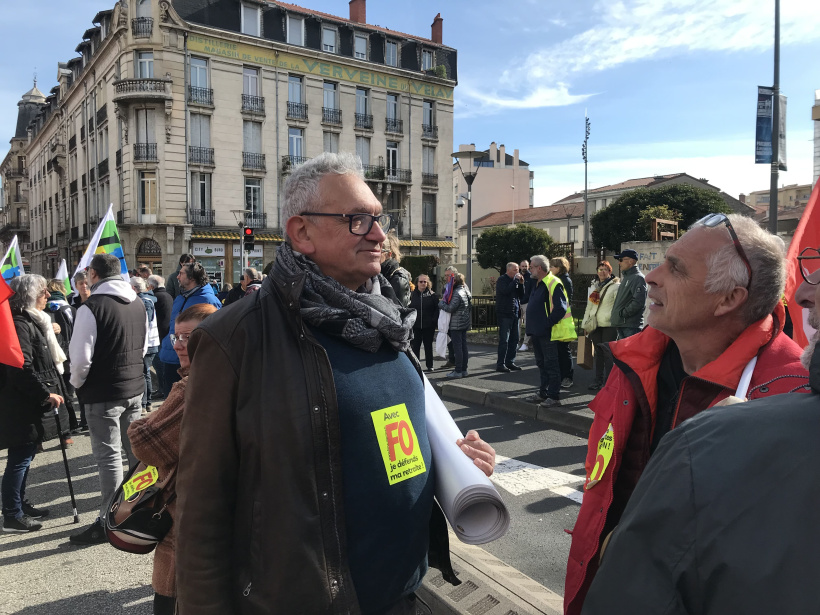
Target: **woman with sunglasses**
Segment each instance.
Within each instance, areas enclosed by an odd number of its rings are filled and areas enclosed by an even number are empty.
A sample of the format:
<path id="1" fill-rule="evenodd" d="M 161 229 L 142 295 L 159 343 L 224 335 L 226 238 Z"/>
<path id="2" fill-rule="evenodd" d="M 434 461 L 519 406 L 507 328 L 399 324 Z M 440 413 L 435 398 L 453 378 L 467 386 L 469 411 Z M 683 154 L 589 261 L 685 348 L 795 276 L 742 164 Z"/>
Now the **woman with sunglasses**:
<path id="1" fill-rule="evenodd" d="M 415 310 L 417 314 L 413 329 L 414 338 L 411 342 L 411 347 L 416 357 L 420 357 L 421 344 L 424 343 L 426 371 L 433 371 L 433 340 L 438 321 L 439 311 L 438 305 L 439 297 L 433 291 L 429 276 L 422 274 L 417 277 L 416 288 L 411 292 L 409 307 Z"/>

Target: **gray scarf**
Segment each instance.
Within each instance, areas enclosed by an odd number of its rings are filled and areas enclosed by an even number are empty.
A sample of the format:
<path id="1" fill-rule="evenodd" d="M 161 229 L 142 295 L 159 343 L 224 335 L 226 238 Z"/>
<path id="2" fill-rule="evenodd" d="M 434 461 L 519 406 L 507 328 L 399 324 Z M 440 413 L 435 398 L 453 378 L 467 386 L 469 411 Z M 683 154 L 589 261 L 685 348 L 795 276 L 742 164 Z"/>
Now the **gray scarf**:
<path id="1" fill-rule="evenodd" d="M 415 310 L 400 307 L 393 299 L 394 294 L 388 281 L 380 273 L 369 279 L 360 292 L 354 292 L 322 273 L 318 265 L 302 254 L 294 251 L 288 243 L 284 241 L 278 249 L 274 266 L 281 277 L 289 277 L 304 274 L 305 280 L 300 300 L 302 318 L 309 324 L 328 334 L 339 337 L 356 347 L 373 353 L 377 352 L 385 340 L 396 350 L 403 352 L 409 350 L 413 326 L 416 316 Z"/>

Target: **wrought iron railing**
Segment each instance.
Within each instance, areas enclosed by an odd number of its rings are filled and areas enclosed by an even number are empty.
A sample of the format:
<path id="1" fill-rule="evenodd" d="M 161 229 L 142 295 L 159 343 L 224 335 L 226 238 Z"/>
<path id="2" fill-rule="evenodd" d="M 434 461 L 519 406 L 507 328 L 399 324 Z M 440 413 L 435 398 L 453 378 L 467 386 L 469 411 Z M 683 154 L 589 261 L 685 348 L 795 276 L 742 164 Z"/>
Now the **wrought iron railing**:
<path id="1" fill-rule="evenodd" d="M 436 237 L 438 233 L 437 232 L 437 223 L 422 223 L 422 235 L 426 237 Z"/>
<path id="2" fill-rule="evenodd" d="M 267 227 L 267 217 L 265 213 L 260 213 L 255 212 L 251 213 L 244 213 L 244 222 L 246 227 L 257 229 L 262 229 Z"/>
<path id="3" fill-rule="evenodd" d="M 386 124 L 385 131 L 389 133 L 399 134 L 403 134 L 403 120 L 394 118 L 386 118 Z"/>
<path id="4" fill-rule="evenodd" d="M 158 160 L 157 153 L 157 144 L 153 143 L 134 143 L 134 161 L 152 161 L 156 162 Z"/>
<path id="5" fill-rule="evenodd" d="M 422 124 L 422 138 L 438 140 L 438 129 L 437 125 Z"/>
<path id="6" fill-rule="evenodd" d="M 199 146 L 189 146 L 189 160 L 190 164 L 214 166 L 214 148 L 203 147 Z"/>
<path id="7" fill-rule="evenodd" d="M 327 124 L 340 125 L 342 124 L 342 114 L 341 109 L 322 107 L 322 122 Z"/>
<path id="8" fill-rule="evenodd" d="M 265 154 L 248 152 L 243 152 L 243 168 L 253 170 L 266 170 L 266 165 Z"/>
<path id="9" fill-rule="evenodd" d="M 373 130 L 373 116 L 370 114 L 362 114 L 356 113 L 354 117 L 355 117 L 355 127 L 360 129 Z"/>
<path id="10" fill-rule="evenodd" d="M 193 208 L 188 210 L 188 218 L 190 223 L 195 227 L 211 227 L 215 226 L 215 214 L 214 210 L 208 209 Z"/>
<path id="11" fill-rule="evenodd" d="M 308 161 L 309 157 L 286 155 L 282 156 L 282 168 L 283 172 L 288 172 L 291 168 L 302 164 Z"/>
<path id="12" fill-rule="evenodd" d="M 189 103 L 194 104 L 208 106 L 213 106 L 213 88 L 205 88 L 189 86 Z"/>
<path id="13" fill-rule="evenodd" d="M 134 37 L 149 37 L 152 35 L 153 19 L 149 17 L 138 17 L 131 20 L 132 32 Z"/>
<path id="14" fill-rule="evenodd" d="M 265 114 L 265 97 L 242 94 L 242 111 L 260 114 Z"/>
<path id="15" fill-rule="evenodd" d="M 294 119 L 307 121 L 308 117 L 308 105 L 304 103 L 298 103 L 287 101 L 287 119 Z"/>
<path id="16" fill-rule="evenodd" d="M 429 187 L 438 187 L 438 174 L 422 173 L 422 186 Z"/>
<path id="17" fill-rule="evenodd" d="M 99 178 L 104 177 L 109 174 L 109 162 L 107 158 L 100 162 L 97 167 L 97 174 Z"/>

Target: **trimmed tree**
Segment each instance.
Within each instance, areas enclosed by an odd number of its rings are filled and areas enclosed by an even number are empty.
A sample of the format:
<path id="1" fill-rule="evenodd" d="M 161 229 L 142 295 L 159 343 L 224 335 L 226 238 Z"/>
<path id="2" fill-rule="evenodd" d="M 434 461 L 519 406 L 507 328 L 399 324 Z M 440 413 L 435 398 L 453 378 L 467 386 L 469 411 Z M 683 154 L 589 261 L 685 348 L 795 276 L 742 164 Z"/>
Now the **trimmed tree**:
<path id="1" fill-rule="evenodd" d="M 537 254 L 549 255 L 553 240 L 547 232 L 527 224 L 521 224 L 511 227 L 493 227 L 482 233 L 476 241 L 475 251 L 477 255 L 478 264 L 484 269 L 495 269 L 501 274 L 506 273 L 506 266 L 509 261 L 518 263 Z"/>
<path id="2" fill-rule="evenodd" d="M 733 213 L 718 192 L 685 184 L 674 184 L 658 188 L 638 188 L 625 193 L 609 206 L 593 214 L 590 219 L 593 245 L 618 252 L 622 242 L 651 240 L 651 219 L 658 218 L 677 220 L 681 229 L 685 229 L 702 217 L 710 213 Z"/>

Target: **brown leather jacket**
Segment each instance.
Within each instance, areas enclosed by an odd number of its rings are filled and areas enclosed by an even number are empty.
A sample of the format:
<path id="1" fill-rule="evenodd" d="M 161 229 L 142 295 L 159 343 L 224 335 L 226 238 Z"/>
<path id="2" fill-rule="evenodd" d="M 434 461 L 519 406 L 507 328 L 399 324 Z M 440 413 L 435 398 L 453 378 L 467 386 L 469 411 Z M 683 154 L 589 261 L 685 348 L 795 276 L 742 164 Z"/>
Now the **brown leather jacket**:
<path id="1" fill-rule="evenodd" d="M 360 612 L 347 561 L 338 411 L 331 367 L 325 352 L 303 325 L 298 308 L 304 277 L 280 278 L 274 269 L 259 291 L 209 317 L 193 332 L 187 349 L 192 360 L 182 426 L 177 481 L 177 594 L 180 614 L 212 615 L 280 613 L 343 614 Z M 431 512 L 429 562 L 457 585 L 450 563 L 446 522 L 437 504 Z M 421 376 L 418 362 L 408 353 Z"/>

